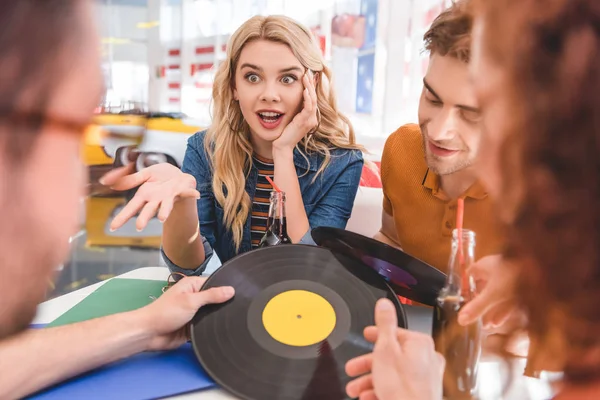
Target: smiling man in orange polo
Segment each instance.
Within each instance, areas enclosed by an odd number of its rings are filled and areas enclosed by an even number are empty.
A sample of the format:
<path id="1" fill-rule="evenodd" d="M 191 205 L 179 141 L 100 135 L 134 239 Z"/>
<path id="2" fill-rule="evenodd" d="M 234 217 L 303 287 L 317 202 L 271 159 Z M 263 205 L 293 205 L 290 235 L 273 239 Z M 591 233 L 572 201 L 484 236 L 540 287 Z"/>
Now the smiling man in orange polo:
<path id="1" fill-rule="evenodd" d="M 382 228 L 375 238 L 402 250 L 445 272 L 450 255 L 451 235 L 456 224 L 457 198 L 465 198 L 464 227 L 476 232 L 476 259 L 500 253 L 502 244 L 500 228 L 496 222 L 492 202 L 485 189 L 476 179 L 473 163 L 478 151 L 482 127 L 474 90 L 469 80 L 468 68 L 471 27 L 471 18 L 465 2 L 459 1 L 439 16 L 424 37 L 426 48 L 430 54 L 430 62 L 424 81 L 419 107 L 419 125 L 414 124 L 402 126 L 388 138 L 383 152 L 381 170 L 384 195 Z"/>

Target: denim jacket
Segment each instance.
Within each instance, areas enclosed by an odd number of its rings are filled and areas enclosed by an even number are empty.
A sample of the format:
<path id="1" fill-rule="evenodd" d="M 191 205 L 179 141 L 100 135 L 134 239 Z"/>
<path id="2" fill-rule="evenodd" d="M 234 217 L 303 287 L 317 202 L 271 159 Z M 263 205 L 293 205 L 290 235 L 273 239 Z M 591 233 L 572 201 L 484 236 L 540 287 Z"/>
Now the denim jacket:
<path id="1" fill-rule="evenodd" d="M 314 178 L 325 158 L 319 153 L 306 154 L 309 163 L 298 149 L 294 150 L 294 159 L 303 201 L 310 226 L 301 243 L 314 244 L 310 235 L 312 229 L 319 226 L 345 228 L 351 213 L 361 177 L 364 162 L 361 151 L 335 148 L 331 150 L 331 162 L 313 183 Z M 189 138 L 187 148 L 182 167 L 182 171 L 195 177 L 201 197 L 197 203 L 201 234 L 203 238 L 206 260 L 195 270 L 188 270 L 180 268 L 173 263 L 162 253 L 164 260 L 171 271 L 191 275 L 201 275 L 215 250 L 222 263 L 240 254 L 252 250 L 251 239 L 251 216 L 249 215 L 244 226 L 242 240 L 239 251 L 236 250 L 231 229 L 223 223 L 224 211 L 215 198 L 212 188 L 213 173 L 204 146 L 206 130 L 195 134 Z M 258 171 L 253 165 L 246 181 L 245 189 L 252 201 L 254 197 L 258 175 Z"/>

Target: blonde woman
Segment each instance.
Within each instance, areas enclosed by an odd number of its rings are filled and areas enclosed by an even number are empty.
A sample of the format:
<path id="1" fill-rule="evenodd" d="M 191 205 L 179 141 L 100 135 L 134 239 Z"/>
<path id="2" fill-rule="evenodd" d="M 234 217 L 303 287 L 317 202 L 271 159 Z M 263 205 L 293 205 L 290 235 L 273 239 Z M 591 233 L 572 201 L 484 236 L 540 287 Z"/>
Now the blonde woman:
<path id="1" fill-rule="evenodd" d="M 269 193 L 272 189 L 265 176 L 270 176 L 286 195 L 286 207 L 288 234 L 293 242 L 311 242 L 310 230 L 317 226 L 345 227 L 350 215 L 364 164 L 361 147 L 356 144 L 351 123 L 337 109 L 333 91 L 329 84 L 331 74 L 310 31 L 290 18 L 279 16 L 256 16 L 247 21 L 232 35 L 227 48 L 227 59 L 218 67 L 213 88 L 213 124 L 209 129 L 191 136 L 181 171 L 168 164 L 155 165 L 123 178 L 123 170 L 106 176 L 102 182 L 118 190 L 124 190 L 141 185 L 134 197 L 112 223 L 112 228 L 116 229 L 139 212 L 136 225 L 141 230 L 155 214 L 163 222 L 163 256 L 172 271 L 189 274 L 202 274 L 214 250 L 222 262 L 256 247 L 266 228 Z"/>

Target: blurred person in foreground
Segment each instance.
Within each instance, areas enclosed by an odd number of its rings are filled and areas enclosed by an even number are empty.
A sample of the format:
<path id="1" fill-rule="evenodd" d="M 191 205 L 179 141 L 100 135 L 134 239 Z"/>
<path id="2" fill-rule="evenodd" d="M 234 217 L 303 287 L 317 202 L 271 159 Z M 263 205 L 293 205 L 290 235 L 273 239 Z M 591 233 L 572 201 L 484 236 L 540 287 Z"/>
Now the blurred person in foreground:
<path id="1" fill-rule="evenodd" d="M 0 232 L 0 294 L 0 398 L 20 398 L 55 383 L 104 364 L 144 351 L 176 348 L 186 341 L 186 325 L 203 304 L 224 302 L 233 296 L 233 288 L 217 288 L 199 292 L 203 279 L 195 277 L 182 279 L 151 305 L 135 311 L 57 328 L 31 330 L 27 329 L 35 314 L 37 305 L 44 300 L 46 289 L 58 266 L 68 257 L 70 236 L 77 231 L 79 202 L 85 188 L 85 171 L 79 157 L 83 134 L 101 97 L 103 86 L 99 55 L 99 41 L 94 27 L 91 1 L 71 0 L 7 0 L 2 3 L 0 46 L 0 194 L 4 219 Z"/>
<path id="2" fill-rule="evenodd" d="M 484 131 L 478 170 L 497 203 L 497 210 L 508 229 L 508 242 L 504 257 L 511 263 L 501 269 L 491 267 L 487 272 L 487 283 L 480 295 L 462 310 L 461 324 L 490 313 L 523 310 L 527 318 L 527 327 L 532 343 L 530 358 L 537 369 L 561 370 L 564 374 L 556 399 L 600 399 L 600 150 L 600 3 L 596 0 L 479 0 L 476 4 L 472 67 L 471 75 L 482 112 Z M 400 393 L 415 399 L 440 399 L 443 362 L 434 352 L 432 343 L 418 334 L 397 329 L 387 301 L 380 301 L 377 311 L 377 327 L 367 328 L 366 337 L 375 343 L 374 353 L 347 363 L 347 371 L 354 376 L 363 375 L 348 385 L 348 394 L 364 399 L 396 399 Z M 408 337 L 421 341 L 422 351 L 410 353 Z"/>

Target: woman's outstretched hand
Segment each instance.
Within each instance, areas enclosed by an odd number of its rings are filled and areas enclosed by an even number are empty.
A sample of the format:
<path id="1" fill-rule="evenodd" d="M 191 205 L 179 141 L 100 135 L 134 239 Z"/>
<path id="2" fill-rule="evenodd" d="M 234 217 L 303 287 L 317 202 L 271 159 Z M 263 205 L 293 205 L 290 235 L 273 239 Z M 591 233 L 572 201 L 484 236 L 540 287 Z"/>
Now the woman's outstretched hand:
<path id="1" fill-rule="evenodd" d="M 124 191 L 138 187 L 134 196 L 129 202 L 113 220 L 110 226 L 111 230 L 115 230 L 121 227 L 130 219 L 139 213 L 136 222 L 137 230 L 143 230 L 151 219 L 156 215 L 162 223 L 168 218 L 176 202 L 185 198 L 200 199 L 200 194 L 196 189 L 196 181 L 194 177 L 183 172 L 177 167 L 167 163 L 160 163 L 143 169 L 133 174 L 133 164 L 110 171 L 100 179 L 100 183 L 118 191 Z"/>

